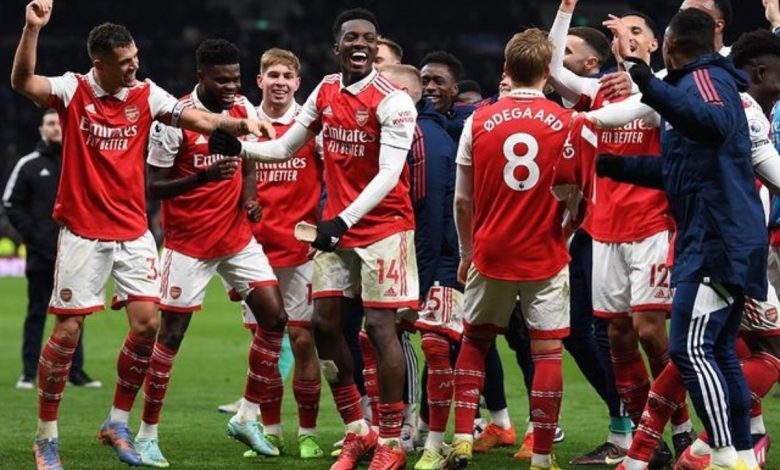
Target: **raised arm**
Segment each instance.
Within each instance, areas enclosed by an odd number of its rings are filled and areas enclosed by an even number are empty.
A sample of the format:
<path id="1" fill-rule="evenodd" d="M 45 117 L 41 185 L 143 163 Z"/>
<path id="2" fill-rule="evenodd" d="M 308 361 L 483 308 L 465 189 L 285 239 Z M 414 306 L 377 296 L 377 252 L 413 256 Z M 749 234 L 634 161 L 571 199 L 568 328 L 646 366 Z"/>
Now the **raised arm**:
<path id="1" fill-rule="evenodd" d="M 11 77 L 11 86 L 13 90 L 25 96 L 41 106 L 46 105 L 52 90 L 51 84 L 46 77 L 35 74 L 38 38 L 40 30 L 47 24 L 51 16 L 53 5 L 52 0 L 33 0 L 26 7 L 25 25 L 15 54 Z"/>
<path id="2" fill-rule="evenodd" d="M 561 3 L 549 35 L 554 47 L 551 62 L 551 69 L 550 82 L 556 91 L 567 101 L 573 104 L 577 103 L 583 95 L 594 98 L 599 89 L 599 83 L 597 79 L 578 76 L 565 67 L 563 61 L 565 53 L 566 41 L 573 11 L 578 0 L 563 0 Z"/>
<path id="3" fill-rule="evenodd" d="M 637 119 L 642 119 L 647 127 L 657 127 L 660 122 L 660 117 L 656 111 L 646 104 L 642 103 L 640 94 L 636 94 L 616 103 L 611 103 L 597 110 L 587 112 L 586 116 L 600 128 L 614 128 L 621 127 Z"/>

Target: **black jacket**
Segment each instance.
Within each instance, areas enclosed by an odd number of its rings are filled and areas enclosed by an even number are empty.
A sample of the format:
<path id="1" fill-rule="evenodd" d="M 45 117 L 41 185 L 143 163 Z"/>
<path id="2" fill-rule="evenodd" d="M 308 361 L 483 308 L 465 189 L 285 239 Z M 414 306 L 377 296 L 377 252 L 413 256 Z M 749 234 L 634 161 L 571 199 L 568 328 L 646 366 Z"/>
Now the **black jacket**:
<path id="1" fill-rule="evenodd" d="M 16 164 L 10 176 L 3 194 L 3 203 L 11 223 L 22 236 L 27 246 L 27 271 L 50 270 L 54 268 L 59 227 L 52 218 L 52 213 L 56 196 L 61 169 L 61 147 L 55 144 L 49 145 L 39 141 L 35 151 L 21 158 Z"/>

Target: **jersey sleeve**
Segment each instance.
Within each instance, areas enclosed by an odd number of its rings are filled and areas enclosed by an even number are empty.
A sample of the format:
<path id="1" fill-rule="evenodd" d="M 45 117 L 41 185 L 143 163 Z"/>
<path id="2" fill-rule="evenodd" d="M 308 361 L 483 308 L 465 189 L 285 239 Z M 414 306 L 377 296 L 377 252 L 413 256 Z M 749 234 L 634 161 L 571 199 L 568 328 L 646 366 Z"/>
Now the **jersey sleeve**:
<path id="1" fill-rule="evenodd" d="M 301 108 L 296 118 L 297 121 L 316 134 L 319 134 L 322 126 L 320 112 L 317 106 L 317 100 L 322 85 L 322 81 L 311 93 Z"/>
<path id="2" fill-rule="evenodd" d="M 745 112 L 749 128 L 751 144 L 751 154 L 753 167 L 757 166 L 768 159 L 776 155 L 776 151 L 770 139 L 770 123 L 766 117 L 760 109 L 753 106 L 745 107 Z"/>
<path id="3" fill-rule="evenodd" d="M 411 147 L 414 134 L 417 114 L 414 104 L 407 93 L 400 91 L 393 91 L 380 102 L 377 108 L 377 116 L 381 127 L 380 144 L 387 145 L 409 151 Z"/>
<path id="4" fill-rule="evenodd" d="M 246 111 L 247 119 L 254 120 L 258 120 L 259 118 L 258 114 L 256 109 L 246 97 L 242 97 L 242 104 Z M 252 142 L 257 142 L 258 138 L 253 134 L 248 134 L 243 137 L 243 141 Z"/>
<path id="5" fill-rule="evenodd" d="M 147 159 L 147 163 L 152 166 L 163 168 L 169 168 L 173 167 L 177 155 L 183 139 L 183 135 L 181 129 L 168 126 L 158 121 L 154 121 L 151 127 L 149 143 L 149 150 Z"/>
<path id="6" fill-rule="evenodd" d="M 178 127 L 179 120 L 182 112 L 186 106 L 180 101 L 173 97 L 173 96 L 150 80 L 146 80 L 150 85 L 149 104 L 152 118 L 171 126 Z"/>
<path id="7" fill-rule="evenodd" d="M 71 72 L 68 72 L 63 75 L 55 77 L 47 77 L 51 87 L 51 95 L 49 99 L 49 105 L 56 108 L 58 107 L 67 108 L 76 92 L 78 85 L 78 80 L 75 74 Z"/>
<path id="8" fill-rule="evenodd" d="M 472 115 L 467 118 L 464 122 L 464 127 L 460 139 L 457 152 L 456 163 L 460 165 L 468 166 L 472 166 L 472 131 L 473 119 Z"/>

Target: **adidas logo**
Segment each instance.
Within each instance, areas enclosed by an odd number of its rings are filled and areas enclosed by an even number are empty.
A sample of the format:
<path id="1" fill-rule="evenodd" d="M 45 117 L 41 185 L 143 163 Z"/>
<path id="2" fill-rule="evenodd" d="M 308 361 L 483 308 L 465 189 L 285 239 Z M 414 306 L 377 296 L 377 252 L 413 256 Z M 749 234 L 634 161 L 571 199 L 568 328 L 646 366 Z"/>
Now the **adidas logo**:
<path id="1" fill-rule="evenodd" d="M 51 173 L 50 173 L 48 169 L 45 168 L 40 171 L 39 176 L 43 177 L 50 176 Z"/>
<path id="2" fill-rule="evenodd" d="M 665 299 L 669 298 L 669 294 L 668 296 L 663 290 L 658 290 L 654 296 L 655 298 L 660 299 Z"/>
<path id="3" fill-rule="evenodd" d="M 393 287 L 391 286 L 385 291 L 383 295 L 387 297 L 393 297 L 397 296 L 397 294 Z"/>
<path id="4" fill-rule="evenodd" d="M 330 105 L 329 105 L 323 110 L 322 114 L 325 116 L 330 116 L 334 114 Z"/>
<path id="5" fill-rule="evenodd" d="M 199 145 L 208 143 L 208 138 L 207 140 L 203 134 L 199 135 L 195 142 L 195 144 Z"/>
<path id="6" fill-rule="evenodd" d="M 85 106 L 85 109 L 86 111 L 94 114 L 96 111 L 94 104 L 90 103 Z"/>

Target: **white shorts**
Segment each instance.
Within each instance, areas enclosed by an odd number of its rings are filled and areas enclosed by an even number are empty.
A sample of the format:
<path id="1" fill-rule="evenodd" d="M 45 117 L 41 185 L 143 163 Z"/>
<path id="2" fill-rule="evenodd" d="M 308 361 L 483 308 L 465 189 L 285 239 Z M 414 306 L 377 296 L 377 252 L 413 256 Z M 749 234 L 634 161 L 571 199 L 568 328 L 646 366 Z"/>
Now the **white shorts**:
<path id="1" fill-rule="evenodd" d="M 415 323 L 415 328 L 422 332 L 433 332 L 447 337 L 455 341 L 460 341 L 463 328 L 463 310 L 464 294 L 454 288 L 441 286 L 437 282 L 429 289 L 425 305 L 419 312 L 419 317 Z"/>
<path id="2" fill-rule="evenodd" d="M 130 241 L 108 241 L 83 238 L 73 233 L 66 227 L 61 227 L 59 235 L 53 289 L 49 309 L 50 313 L 66 315 L 83 315 L 104 309 L 105 292 L 109 276 L 113 277 L 115 284 L 115 291 L 111 308 L 118 309 L 131 301 L 159 302 L 160 281 L 156 243 L 150 232 L 146 231 L 141 237 Z"/>
<path id="3" fill-rule="evenodd" d="M 638 242 L 604 243 L 593 240 L 592 297 L 594 315 L 601 318 L 628 318 L 631 312 L 642 311 L 671 311 L 672 293 L 670 286 L 671 274 L 667 264 L 670 236 L 670 231 L 662 231 Z"/>
<path id="4" fill-rule="evenodd" d="M 354 298 L 361 297 L 365 308 L 391 309 L 408 308 L 416 310 L 419 306 L 419 290 L 413 230 L 393 234 L 366 247 L 357 248 L 337 249 L 333 252 L 318 252 L 314 259 L 313 298 L 342 297 Z"/>
<path id="5" fill-rule="evenodd" d="M 764 336 L 780 336 L 780 320 L 779 316 L 780 306 L 775 288 L 768 283 L 767 301 L 759 301 L 746 296 L 744 309 L 740 327 L 740 333 L 745 335 Z"/>
<path id="6" fill-rule="evenodd" d="M 312 286 L 311 282 L 314 269 L 314 261 L 308 261 L 300 265 L 273 269 L 278 281 L 288 319 L 287 326 L 310 328 L 313 311 L 313 307 L 311 290 Z M 255 317 L 246 303 L 242 301 L 242 311 L 244 326 L 248 328 L 254 328 L 257 324 Z"/>
<path id="7" fill-rule="evenodd" d="M 256 287 L 277 285 L 278 282 L 260 245 L 253 238 L 239 253 L 211 259 L 197 259 L 167 248 L 163 250 L 162 260 L 163 266 L 160 308 L 165 311 L 189 313 L 201 309 L 209 282 L 215 274 L 219 274 L 230 287 L 243 299 Z"/>
<path id="8" fill-rule="evenodd" d="M 465 291 L 464 320 L 464 331 L 477 330 L 485 330 L 500 334 L 504 334 L 518 298 L 531 339 L 563 339 L 569 335 L 570 325 L 570 294 L 568 265 L 550 279 L 539 281 L 508 281 L 489 278 L 480 274 L 472 265 L 469 271 Z"/>

